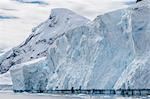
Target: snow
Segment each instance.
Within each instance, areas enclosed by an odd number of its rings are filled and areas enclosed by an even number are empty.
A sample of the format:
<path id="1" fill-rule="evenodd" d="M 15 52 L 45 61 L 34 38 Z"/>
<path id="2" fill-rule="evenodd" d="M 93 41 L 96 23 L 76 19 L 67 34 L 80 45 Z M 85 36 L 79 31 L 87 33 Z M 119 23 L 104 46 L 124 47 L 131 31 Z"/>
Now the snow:
<path id="1" fill-rule="evenodd" d="M 0 85 L 12 85 L 11 77 L 10 72 L 7 72 L 7 73 L 0 75 Z"/>
<path id="2" fill-rule="evenodd" d="M 116 88 L 114 89 L 125 88 L 132 88 L 136 89 L 149 88 L 150 84 L 149 77 L 149 72 L 150 72 L 148 68 L 149 64 L 150 48 L 150 33 L 149 35 L 150 27 L 149 16 L 150 6 L 148 0 L 143 1 L 126 9 L 120 9 L 97 16 L 93 21 L 91 21 L 81 16 L 76 14 L 70 10 L 59 8 L 51 10 L 51 14 L 47 20 L 32 30 L 32 34 L 20 45 L 12 49 L 6 54 L 1 56 L 1 67 L 0 72 L 5 73 L 11 66 L 11 73 L 13 85 L 14 90 L 24 90 L 31 91 L 57 89 L 70 89 L 73 87 L 76 89 L 82 88 L 83 89 L 109 89 Z M 39 59 L 44 56 L 46 58 Z M 46 75 L 43 78 L 43 73 Z M 46 67 L 46 72 L 44 68 L 44 67 Z"/>

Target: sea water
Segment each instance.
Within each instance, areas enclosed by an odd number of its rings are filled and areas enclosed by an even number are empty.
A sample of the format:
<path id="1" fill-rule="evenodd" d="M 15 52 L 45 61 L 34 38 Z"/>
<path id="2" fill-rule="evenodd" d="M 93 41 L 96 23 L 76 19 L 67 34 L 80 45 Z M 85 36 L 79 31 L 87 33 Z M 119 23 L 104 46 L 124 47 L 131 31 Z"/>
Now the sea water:
<path id="1" fill-rule="evenodd" d="M 126 97 L 114 95 L 86 95 L 82 94 L 78 95 L 71 95 L 55 94 L 37 94 L 21 93 L 5 92 L 0 92 L 0 99 L 150 99 L 150 96 L 137 96 L 127 97 L 126 95 Z"/>

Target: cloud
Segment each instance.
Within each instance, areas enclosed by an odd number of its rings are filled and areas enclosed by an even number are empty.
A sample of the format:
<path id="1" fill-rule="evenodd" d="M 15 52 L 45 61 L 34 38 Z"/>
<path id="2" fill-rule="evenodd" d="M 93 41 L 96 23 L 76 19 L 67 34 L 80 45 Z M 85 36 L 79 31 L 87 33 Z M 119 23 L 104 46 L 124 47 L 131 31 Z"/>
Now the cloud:
<path id="1" fill-rule="evenodd" d="M 45 0 L 14 0 L 21 3 L 34 4 L 44 5 L 48 5 L 48 3 L 46 2 L 43 1 Z"/>

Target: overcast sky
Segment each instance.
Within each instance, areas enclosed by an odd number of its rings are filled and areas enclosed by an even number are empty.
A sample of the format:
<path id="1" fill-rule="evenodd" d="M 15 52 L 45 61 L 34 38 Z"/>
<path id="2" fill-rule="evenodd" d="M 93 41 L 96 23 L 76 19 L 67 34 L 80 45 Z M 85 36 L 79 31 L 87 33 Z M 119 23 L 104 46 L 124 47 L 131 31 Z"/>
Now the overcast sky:
<path id="1" fill-rule="evenodd" d="M 127 5 L 126 6 L 127 3 L 135 1 L 136 0 L 42 0 L 44 1 L 40 0 L 39 1 L 45 2 L 41 4 L 36 4 L 24 3 L 18 2 L 14 0 L 0 0 L 0 48 L 3 48 L 15 46 L 22 42 L 22 41 L 26 39 L 31 32 L 32 28 L 36 26 L 48 18 L 51 9 L 54 8 L 67 8 L 72 10 L 79 14 L 84 16 L 92 20 L 93 19 L 98 15 L 116 9 L 126 7 Z M 31 0 L 26 0 L 29 1 Z"/>

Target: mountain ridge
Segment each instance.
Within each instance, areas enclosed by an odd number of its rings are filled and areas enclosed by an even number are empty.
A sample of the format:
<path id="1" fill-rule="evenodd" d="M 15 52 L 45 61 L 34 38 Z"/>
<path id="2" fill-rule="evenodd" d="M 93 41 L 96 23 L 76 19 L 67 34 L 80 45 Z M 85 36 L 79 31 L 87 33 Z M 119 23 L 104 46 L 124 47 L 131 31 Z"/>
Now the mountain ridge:
<path id="1" fill-rule="evenodd" d="M 47 21 L 46 19 L 46 21 L 35 28 L 34 28 L 32 32 L 33 32 L 22 44 L 16 47 L 9 51 L 12 54 L 5 57 L 7 58 L 0 60 L 3 62 L 0 62 L 0 73 L 4 73 L 13 65 L 21 63 L 21 61 L 24 62 L 34 59 L 38 58 L 39 57 L 46 56 L 47 51 L 49 44 L 50 46 L 53 41 L 53 37 L 54 38 L 60 35 L 64 32 L 72 28 L 78 27 L 84 23 L 88 22 L 89 20 L 76 14 L 71 11 L 67 9 L 61 9 L 61 14 L 59 8 L 58 8 L 51 11 L 51 15 Z M 25 59 L 24 57 L 23 59 L 25 53 L 26 55 Z M 46 29 L 42 27 L 47 27 L 47 29 Z M 40 52 L 38 51 L 36 52 L 39 48 Z M 58 24 L 57 21 L 60 21 Z M 43 46 L 41 49 L 40 46 Z M 31 39 L 35 38 L 34 39 L 34 40 Z M 33 55 L 36 54 L 38 55 Z M 80 25 L 79 23 L 80 21 Z M 56 24 L 56 28 L 55 26 Z M 58 33 L 60 34 L 57 34 Z M 43 45 L 44 44 L 46 45 Z M 21 55 L 23 56 L 20 56 Z M 8 62 L 5 62 L 6 61 Z"/>

